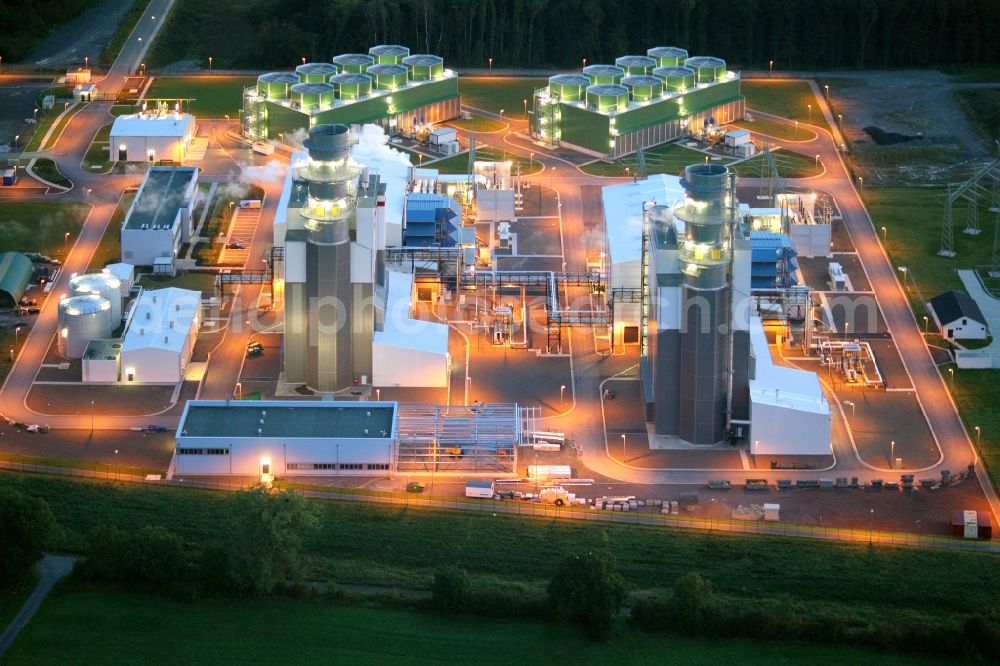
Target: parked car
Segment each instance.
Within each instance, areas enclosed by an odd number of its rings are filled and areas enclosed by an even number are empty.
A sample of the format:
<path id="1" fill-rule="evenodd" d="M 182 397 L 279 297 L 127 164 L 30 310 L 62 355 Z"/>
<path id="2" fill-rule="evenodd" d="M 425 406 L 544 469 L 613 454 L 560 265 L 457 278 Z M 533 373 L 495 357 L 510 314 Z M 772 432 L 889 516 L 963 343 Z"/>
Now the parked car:
<path id="1" fill-rule="evenodd" d="M 40 308 L 36 306 L 29 306 L 25 307 L 21 307 L 17 310 L 19 315 L 36 315 L 40 313 Z"/>
<path id="2" fill-rule="evenodd" d="M 263 345 L 259 342 L 251 342 L 247 347 L 246 352 L 247 356 L 257 356 L 263 354 Z"/>
<path id="3" fill-rule="evenodd" d="M 31 424 L 26 427 L 25 430 L 32 433 L 45 434 L 49 432 L 49 426 L 45 425 Z"/>
<path id="4" fill-rule="evenodd" d="M 241 243 L 237 242 L 229 242 L 226 246 L 227 249 L 245 249 L 245 245 Z"/>

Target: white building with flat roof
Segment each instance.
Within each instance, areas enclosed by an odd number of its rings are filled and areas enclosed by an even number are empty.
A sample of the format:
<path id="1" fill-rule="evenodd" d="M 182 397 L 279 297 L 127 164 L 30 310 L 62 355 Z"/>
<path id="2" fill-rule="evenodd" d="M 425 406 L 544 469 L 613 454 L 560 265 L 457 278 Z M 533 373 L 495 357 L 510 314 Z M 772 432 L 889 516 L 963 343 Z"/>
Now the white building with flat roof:
<path id="1" fill-rule="evenodd" d="M 164 257 L 175 258 L 180 244 L 191 241 L 191 212 L 197 191 L 198 169 L 191 167 L 154 166 L 148 169 L 138 192 L 127 212 L 121 231 L 122 260 L 134 265 L 152 266 L 157 258 Z"/>
<path id="2" fill-rule="evenodd" d="M 411 315 L 413 288 L 413 274 L 389 271 L 387 275 L 387 305 L 382 330 L 376 329 L 373 336 L 373 387 L 447 387 L 450 364 L 449 347 L 449 328 L 446 324 L 415 319 Z"/>
<path id="3" fill-rule="evenodd" d="M 773 361 L 761 320 L 754 316 L 750 321 L 750 336 L 754 362 L 751 367 L 750 392 L 750 453 L 757 455 L 804 455 L 827 456 L 832 454 L 831 437 L 831 411 L 816 373 L 777 365 Z"/>
<path id="4" fill-rule="evenodd" d="M 281 400 L 257 402 L 193 400 L 187 403 L 176 432 L 175 475 L 226 475 L 253 476 L 267 482 L 276 477 L 328 475 L 360 476 L 364 475 L 383 476 L 391 473 L 397 434 L 397 402 L 358 402 Z"/>
<path id="5" fill-rule="evenodd" d="M 186 160 L 188 148 L 196 133 L 196 125 L 194 116 L 184 113 L 141 113 L 118 116 L 114 122 L 110 134 L 110 156 L 112 161 L 151 162 L 169 160 L 181 164 Z"/>
<path id="6" fill-rule="evenodd" d="M 193 351 L 200 325 L 201 292 L 170 287 L 163 289 L 142 291 L 129 316 L 121 350 L 121 381 L 127 383 L 162 384 L 173 384 L 182 380 Z"/>

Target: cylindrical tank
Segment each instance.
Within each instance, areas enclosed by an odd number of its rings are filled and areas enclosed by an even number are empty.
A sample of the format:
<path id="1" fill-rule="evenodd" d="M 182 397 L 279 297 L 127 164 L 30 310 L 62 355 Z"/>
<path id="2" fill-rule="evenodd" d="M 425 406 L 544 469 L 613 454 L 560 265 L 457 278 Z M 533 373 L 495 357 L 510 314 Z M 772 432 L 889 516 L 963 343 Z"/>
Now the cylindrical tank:
<path id="1" fill-rule="evenodd" d="M 307 183 L 309 205 L 303 208 L 302 215 L 318 224 L 306 224 L 314 233 L 323 236 L 330 229 L 322 229 L 318 223 L 344 219 L 349 216 L 353 208 L 357 179 L 360 169 L 350 159 L 351 148 L 356 141 L 346 124 L 322 124 L 310 129 L 308 139 L 303 143 L 309 154 L 309 160 L 299 171 L 299 176 Z"/>
<path id="2" fill-rule="evenodd" d="M 300 82 L 305 83 L 324 83 L 328 82 L 330 78 L 338 73 L 338 68 L 332 64 L 320 62 L 312 62 L 297 66 L 295 70 Z"/>
<path id="3" fill-rule="evenodd" d="M 587 76 L 576 74 L 560 74 L 549 77 L 549 91 L 551 96 L 555 99 L 562 101 L 579 101 L 583 100 L 585 96 L 586 88 L 591 85 L 591 79 Z"/>
<path id="4" fill-rule="evenodd" d="M 648 56 L 627 55 L 616 58 L 615 62 L 616 66 L 623 68 L 627 75 L 641 75 L 648 74 L 659 64 L 656 60 Z"/>
<path id="5" fill-rule="evenodd" d="M 681 183 L 685 190 L 685 205 L 675 211 L 675 216 L 685 222 L 685 238 L 679 254 L 686 285 L 696 289 L 717 289 L 725 285 L 727 268 L 731 258 L 730 221 L 732 208 L 730 175 L 727 167 L 716 164 L 697 164 L 686 167 Z"/>
<path id="6" fill-rule="evenodd" d="M 81 295 L 96 294 L 105 298 L 111 303 L 111 317 L 113 322 L 119 322 L 121 318 L 123 287 L 121 280 L 110 273 L 92 273 L 75 276 L 69 281 L 69 291 L 72 296 Z"/>
<path id="7" fill-rule="evenodd" d="M 632 101 L 646 102 L 658 99 L 662 96 L 663 90 L 663 80 L 655 76 L 649 75 L 633 75 L 622 78 L 621 84 L 628 88 L 630 92 Z"/>
<path id="8" fill-rule="evenodd" d="M 439 79 L 442 75 L 444 70 L 443 59 L 439 56 L 427 54 L 415 54 L 403 58 L 401 63 L 409 69 L 409 79 L 412 81 L 426 81 Z"/>
<path id="9" fill-rule="evenodd" d="M 710 83 L 723 80 L 726 72 L 726 64 L 724 60 L 715 57 L 701 56 L 689 57 L 685 62 L 685 66 L 694 70 L 697 84 Z"/>
<path id="10" fill-rule="evenodd" d="M 330 79 L 330 83 L 335 86 L 335 95 L 337 99 L 346 100 L 354 100 L 367 98 L 371 94 L 372 82 L 371 77 L 365 74 L 343 73 L 335 76 Z"/>
<path id="11" fill-rule="evenodd" d="M 329 83 L 299 83 L 291 86 L 291 99 L 299 104 L 300 108 L 307 111 L 319 108 L 324 108 L 332 106 L 334 101 L 334 86 Z"/>
<path id="12" fill-rule="evenodd" d="M 281 100 L 288 99 L 291 86 L 299 82 L 298 76 L 288 72 L 271 72 L 259 76 L 257 87 L 260 94 L 271 100 Z"/>
<path id="13" fill-rule="evenodd" d="M 332 59 L 332 63 L 338 66 L 341 72 L 347 73 L 364 74 L 367 68 L 375 63 L 375 59 L 373 56 L 366 54 L 349 53 L 336 56 Z"/>
<path id="14" fill-rule="evenodd" d="M 692 87 L 695 83 L 696 78 L 694 70 L 687 67 L 667 66 L 654 68 L 653 74 L 663 80 L 665 89 L 669 92 L 673 92 L 686 90 Z"/>
<path id="15" fill-rule="evenodd" d="M 379 45 L 369 48 L 369 55 L 374 56 L 376 64 L 402 64 L 403 59 L 411 54 L 408 47 L 397 45 Z"/>
<path id="16" fill-rule="evenodd" d="M 596 64 L 587 66 L 583 68 L 583 74 L 589 77 L 592 85 L 611 84 L 617 84 L 624 75 L 624 69 L 617 66 Z"/>
<path id="17" fill-rule="evenodd" d="M 399 64 L 378 64 L 370 66 L 367 70 L 367 73 L 372 79 L 375 89 L 382 90 L 394 90 L 404 86 L 407 82 L 408 70 L 406 66 Z"/>
<path id="18" fill-rule="evenodd" d="M 58 323 L 57 346 L 59 353 L 69 358 L 81 358 L 91 340 L 107 338 L 111 335 L 114 325 L 111 314 L 111 303 L 104 297 L 94 294 L 69 297 L 59 302 L 58 310 Z"/>
<path id="19" fill-rule="evenodd" d="M 627 108 L 629 97 L 629 89 L 622 85 L 610 84 L 590 85 L 586 91 L 586 100 L 588 108 L 599 111 L 606 112 L 610 112 L 624 110 Z"/>
<path id="20" fill-rule="evenodd" d="M 676 66 L 680 66 L 684 64 L 688 56 L 687 50 L 677 47 L 667 46 L 669 47 L 654 47 L 647 50 L 647 56 L 654 58 L 657 62 L 657 67 Z"/>

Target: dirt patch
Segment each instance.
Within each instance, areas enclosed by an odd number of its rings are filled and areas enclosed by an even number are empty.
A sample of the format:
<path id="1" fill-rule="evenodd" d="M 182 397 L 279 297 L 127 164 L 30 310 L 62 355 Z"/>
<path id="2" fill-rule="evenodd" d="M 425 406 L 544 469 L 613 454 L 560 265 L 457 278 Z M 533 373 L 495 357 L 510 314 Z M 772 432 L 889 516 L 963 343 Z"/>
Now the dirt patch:
<path id="1" fill-rule="evenodd" d="M 923 132 L 916 135 L 906 135 L 895 132 L 888 132 L 878 127 L 873 126 L 869 126 L 862 129 L 878 146 L 888 146 L 915 140 L 923 137 Z"/>

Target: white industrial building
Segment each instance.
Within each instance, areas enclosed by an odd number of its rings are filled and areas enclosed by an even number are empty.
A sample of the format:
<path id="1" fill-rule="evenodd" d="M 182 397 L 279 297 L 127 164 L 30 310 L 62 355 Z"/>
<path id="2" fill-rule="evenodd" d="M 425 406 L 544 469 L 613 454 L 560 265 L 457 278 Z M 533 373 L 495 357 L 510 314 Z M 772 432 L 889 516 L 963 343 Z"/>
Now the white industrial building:
<path id="1" fill-rule="evenodd" d="M 678 177 L 659 173 L 642 180 L 602 188 L 602 195 L 606 235 L 605 267 L 609 289 L 639 289 L 641 285 L 641 263 L 643 240 L 643 210 L 645 204 L 657 204 L 671 206 L 684 198 L 684 190 Z M 640 303 L 636 302 L 615 303 L 615 327 L 613 331 L 613 342 L 615 346 L 639 343 Z"/>
<path id="2" fill-rule="evenodd" d="M 181 165 L 187 159 L 189 146 L 196 133 L 196 125 L 194 116 L 183 113 L 165 112 L 167 113 L 143 113 L 118 116 L 112 126 L 110 134 L 110 156 L 113 161 L 151 162 L 169 160 Z"/>
<path id="3" fill-rule="evenodd" d="M 166 288 L 157 290 L 143 291 L 135 303 L 129 315 L 120 353 L 121 381 L 128 383 L 159 384 L 171 384 L 182 381 L 188 363 L 193 352 L 200 325 L 201 292 L 176 288 Z"/>
<path id="4" fill-rule="evenodd" d="M 769 231 L 773 233 L 787 235 L 795 249 L 797 256 L 804 257 L 832 257 L 832 226 L 824 211 L 816 211 L 817 198 L 816 194 L 778 193 L 775 197 L 776 206 L 767 208 L 753 208 L 745 204 L 740 204 L 740 213 L 747 221 L 752 231 Z"/>
<path id="5" fill-rule="evenodd" d="M 831 456 L 831 411 L 816 373 L 774 364 L 761 320 L 755 317 L 750 320 L 750 338 L 754 361 L 751 365 L 750 390 L 750 452 L 755 455 L 804 455 Z"/>
<path id="6" fill-rule="evenodd" d="M 935 326 L 943 338 L 950 340 L 985 340 L 990 334 L 987 320 L 976 301 L 963 291 L 951 290 L 938 295 L 928 301 L 928 309 L 932 316 Z"/>
<path id="7" fill-rule="evenodd" d="M 413 274 L 391 271 L 387 275 L 387 304 L 383 329 L 375 331 L 373 338 L 373 386 L 398 387 L 447 387 L 450 361 L 448 343 L 449 329 L 446 324 L 415 319 L 410 315 L 413 292 Z"/>
<path id="8" fill-rule="evenodd" d="M 148 169 L 138 192 L 127 212 L 121 231 L 122 258 L 133 265 L 152 266 L 158 258 L 167 257 L 174 260 L 180 244 L 191 241 L 191 211 L 197 190 L 198 169 L 191 167 L 154 167 Z"/>
<path id="9" fill-rule="evenodd" d="M 194 400 L 186 404 L 176 435 L 175 475 L 225 475 L 254 476 L 267 483 L 276 477 L 328 475 L 358 476 L 363 475 L 383 476 L 392 472 L 397 433 L 397 404 L 393 402 L 354 402 L 277 400 L 250 404 L 245 402 Z"/>

